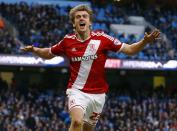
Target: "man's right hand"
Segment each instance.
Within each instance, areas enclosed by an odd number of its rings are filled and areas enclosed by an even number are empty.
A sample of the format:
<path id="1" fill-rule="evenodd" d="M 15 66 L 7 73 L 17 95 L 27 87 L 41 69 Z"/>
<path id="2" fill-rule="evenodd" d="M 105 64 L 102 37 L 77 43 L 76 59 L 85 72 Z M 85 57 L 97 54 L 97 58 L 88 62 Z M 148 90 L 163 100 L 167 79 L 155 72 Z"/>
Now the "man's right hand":
<path id="1" fill-rule="evenodd" d="M 30 45 L 26 46 L 20 49 L 23 51 L 28 52 L 33 52 L 34 50 L 34 46 L 33 45 Z"/>

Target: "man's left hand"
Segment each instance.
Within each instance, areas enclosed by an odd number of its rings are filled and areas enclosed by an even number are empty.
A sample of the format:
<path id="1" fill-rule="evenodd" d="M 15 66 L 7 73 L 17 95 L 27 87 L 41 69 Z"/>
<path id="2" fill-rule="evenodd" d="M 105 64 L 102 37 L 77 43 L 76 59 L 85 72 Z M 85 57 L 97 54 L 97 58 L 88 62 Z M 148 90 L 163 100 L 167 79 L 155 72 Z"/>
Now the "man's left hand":
<path id="1" fill-rule="evenodd" d="M 144 40 L 145 43 L 151 43 L 156 40 L 159 39 L 160 33 L 160 31 L 156 29 L 154 31 L 149 34 L 145 33 Z"/>

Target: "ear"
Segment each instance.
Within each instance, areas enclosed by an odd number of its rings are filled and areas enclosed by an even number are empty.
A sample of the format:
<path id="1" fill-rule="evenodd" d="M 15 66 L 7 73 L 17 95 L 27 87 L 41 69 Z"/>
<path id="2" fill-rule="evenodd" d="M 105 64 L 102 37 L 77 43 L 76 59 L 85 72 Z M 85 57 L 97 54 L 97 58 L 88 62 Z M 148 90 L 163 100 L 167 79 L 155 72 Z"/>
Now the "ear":
<path id="1" fill-rule="evenodd" d="M 76 27 L 74 23 L 73 26 L 74 29 Z"/>
<path id="2" fill-rule="evenodd" d="M 90 27 L 92 25 L 92 21 L 90 19 Z"/>
<path id="3" fill-rule="evenodd" d="M 92 22 L 91 20 L 89 26 L 92 26 Z"/>

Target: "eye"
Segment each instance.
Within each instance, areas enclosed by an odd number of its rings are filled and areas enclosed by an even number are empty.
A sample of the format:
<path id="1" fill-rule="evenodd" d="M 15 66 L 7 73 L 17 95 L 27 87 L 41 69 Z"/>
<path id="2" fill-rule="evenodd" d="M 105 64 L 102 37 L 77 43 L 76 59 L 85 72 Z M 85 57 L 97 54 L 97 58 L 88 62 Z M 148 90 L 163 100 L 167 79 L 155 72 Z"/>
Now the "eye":
<path id="1" fill-rule="evenodd" d="M 88 18 L 88 15 L 86 14 L 82 16 L 84 17 L 82 18 Z"/>
<path id="2" fill-rule="evenodd" d="M 77 15 L 76 18 L 77 19 L 81 18 L 81 16 L 79 15 Z"/>

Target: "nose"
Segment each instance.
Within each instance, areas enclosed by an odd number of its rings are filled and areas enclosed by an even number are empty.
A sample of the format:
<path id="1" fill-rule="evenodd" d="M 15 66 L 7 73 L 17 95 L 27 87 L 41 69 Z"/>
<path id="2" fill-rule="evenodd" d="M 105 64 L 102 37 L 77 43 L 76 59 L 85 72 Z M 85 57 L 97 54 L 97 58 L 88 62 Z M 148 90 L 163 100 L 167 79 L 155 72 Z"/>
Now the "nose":
<path id="1" fill-rule="evenodd" d="M 81 15 L 80 20 L 84 20 L 84 16 L 82 16 Z"/>

